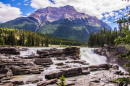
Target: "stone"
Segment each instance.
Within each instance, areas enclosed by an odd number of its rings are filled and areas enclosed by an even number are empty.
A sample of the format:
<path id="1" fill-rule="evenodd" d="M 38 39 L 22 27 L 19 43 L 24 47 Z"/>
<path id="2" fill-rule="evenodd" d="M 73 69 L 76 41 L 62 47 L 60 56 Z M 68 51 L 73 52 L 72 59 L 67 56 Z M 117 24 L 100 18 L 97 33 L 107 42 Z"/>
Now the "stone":
<path id="1" fill-rule="evenodd" d="M 45 86 L 50 84 L 54 84 L 59 80 L 55 79 L 50 79 L 52 80 L 42 81 L 37 83 L 37 86 Z"/>
<path id="2" fill-rule="evenodd" d="M 37 54 L 38 54 L 43 57 L 47 57 L 45 58 L 50 57 L 60 57 L 62 59 L 63 58 L 64 60 L 65 57 L 73 59 L 79 59 L 80 57 L 80 47 L 68 47 L 64 49 L 55 49 L 57 48 L 47 49 L 37 50 Z"/>
<path id="3" fill-rule="evenodd" d="M 86 75 L 90 74 L 90 71 L 88 71 L 84 70 L 83 72 L 82 70 L 82 75 Z"/>
<path id="4" fill-rule="evenodd" d="M 75 82 L 71 81 L 66 81 L 65 84 L 65 86 L 71 86 L 75 85 Z"/>
<path id="5" fill-rule="evenodd" d="M 117 70 L 113 73 L 119 75 L 124 75 L 124 72 L 120 71 L 121 70 Z"/>
<path id="6" fill-rule="evenodd" d="M 46 75 L 45 76 L 46 79 L 52 79 L 61 77 L 63 75 L 66 77 L 70 77 L 80 75 L 84 73 L 83 71 L 82 73 L 82 68 L 80 67 L 76 68 L 71 68 L 63 69 L 55 71 L 52 72 Z"/>
<path id="7" fill-rule="evenodd" d="M 113 64 L 112 67 L 114 70 L 119 70 L 119 66 L 117 64 Z"/>
<path id="8" fill-rule="evenodd" d="M 44 65 L 49 65 L 53 64 L 52 59 L 50 58 L 36 58 L 34 62 L 36 65 L 41 65 L 46 66 Z"/>
<path id="9" fill-rule="evenodd" d="M 65 64 L 61 62 L 62 63 L 56 63 L 57 66 L 61 66 Z"/>
<path id="10" fill-rule="evenodd" d="M 20 52 L 21 51 L 26 51 L 30 49 L 26 48 L 18 48 Z"/>
<path id="11" fill-rule="evenodd" d="M 13 83 L 3 83 L 1 84 L 0 85 L 1 86 L 14 86 Z"/>
<path id="12" fill-rule="evenodd" d="M 13 47 L 0 47 L 0 53 L 3 54 L 3 53 L 6 54 L 11 54 L 16 55 L 20 54 L 19 50 L 17 48 Z"/>
<path id="13" fill-rule="evenodd" d="M 90 64 L 85 62 L 87 61 L 81 60 L 72 60 L 74 61 L 70 61 L 70 63 L 77 63 L 85 65 L 86 65 Z M 68 63 L 69 63 L 69 62 L 68 61 Z"/>
<path id="14" fill-rule="evenodd" d="M 63 57 L 58 57 L 55 59 L 60 60 L 67 60 L 67 58 Z"/>

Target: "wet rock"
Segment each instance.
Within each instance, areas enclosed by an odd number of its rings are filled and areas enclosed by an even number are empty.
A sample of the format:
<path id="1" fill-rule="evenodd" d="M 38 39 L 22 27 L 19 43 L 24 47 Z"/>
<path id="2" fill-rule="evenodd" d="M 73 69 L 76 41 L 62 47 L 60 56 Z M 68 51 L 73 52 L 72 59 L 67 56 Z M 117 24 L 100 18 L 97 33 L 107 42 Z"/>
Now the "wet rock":
<path id="1" fill-rule="evenodd" d="M 86 65 L 90 64 L 85 62 L 87 61 L 81 60 L 75 60 L 71 61 L 67 61 L 66 63 L 79 63 L 80 64 Z"/>
<path id="2" fill-rule="evenodd" d="M 119 75 L 124 75 L 124 72 L 120 71 L 121 70 L 117 70 L 113 73 Z"/>
<path id="3" fill-rule="evenodd" d="M 104 69 L 108 70 L 112 67 L 111 66 L 110 64 L 102 64 L 98 66 L 100 67 L 98 68 L 106 68 Z"/>
<path id="4" fill-rule="evenodd" d="M 6 54 L 11 54 L 16 55 L 20 54 L 19 50 L 17 48 L 13 47 L 0 47 L 0 53 L 3 54 L 3 53 Z"/>
<path id="5" fill-rule="evenodd" d="M 61 75 L 62 77 L 62 73 L 65 77 L 70 77 L 80 75 L 85 73 L 83 71 L 82 73 L 82 68 L 78 67 L 80 68 L 69 68 L 60 70 L 54 71 L 46 75 L 45 76 L 46 79 L 50 79 L 59 78 Z"/>
<path id="6" fill-rule="evenodd" d="M 65 66 L 61 66 L 55 67 L 58 69 L 69 68 L 71 68 L 71 66 L 67 65 L 63 65 Z"/>
<path id="7" fill-rule="evenodd" d="M 117 64 L 113 64 L 112 67 L 114 70 L 119 70 L 119 66 Z"/>
<path id="8" fill-rule="evenodd" d="M 104 47 L 100 48 L 94 49 L 94 52 L 100 55 L 103 55 L 107 57 L 107 62 L 111 63 L 115 63 L 118 64 L 123 67 L 123 65 L 126 65 L 124 64 L 130 61 L 127 59 L 123 59 L 122 57 L 118 58 L 116 56 L 120 54 L 124 54 L 128 52 L 125 48 L 125 46 L 121 44 L 118 45 L 118 47 L 106 45 L 105 43 Z"/>
<path id="9" fill-rule="evenodd" d="M 83 73 L 81 74 L 86 75 L 90 74 L 90 71 L 87 71 L 85 70 L 81 72 Z"/>
<path id="10" fill-rule="evenodd" d="M 4 64 L 1 60 L 0 63 L 0 70 L 4 65 Z"/>
<path id="11" fill-rule="evenodd" d="M 13 83 L 0 83 L 0 86 L 14 86 Z"/>
<path id="12" fill-rule="evenodd" d="M 26 51 L 30 49 L 26 48 L 18 48 L 20 52 L 21 51 Z"/>
<path id="13" fill-rule="evenodd" d="M 98 71 L 100 69 L 98 68 L 90 68 L 90 71 Z"/>
<path id="14" fill-rule="evenodd" d="M 54 71 L 46 75 L 45 76 L 46 79 L 50 79 L 59 78 L 61 75 L 62 77 L 63 72 L 59 70 L 55 70 L 57 71 Z"/>
<path id="15" fill-rule="evenodd" d="M 65 84 L 65 86 L 71 86 L 75 85 L 75 82 L 71 81 L 66 81 Z"/>
<path id="16" fill-rule="evenodd" d="M 13 83 L 14 86 L 20 85 L 24 85 L 24 81 L 20 80 L 22 81 L 18 80 L 8 80 L 8 82 Z"/>
<path id="17" fill-rule="evenodd" d="M 60 60 L 67 60 L 67 58 L 63 57 L 58 57 L 55 59 Z"/>
<path id="18" fill-rule="evenodd" d="M 37 83 L 37 86 L 45 86 L 50 84 L 54 84 L 59 80 L 55 79 L 50 79 L 52 80 L 42 81 Z"/>
<path id="19" fill-rule="evenodd" d="M 61 66 L 65 64 L 61 62 L 62 63 L 56 63 L 57 66 Z"/>
<path id="20" fill-rule="evenodd" d="M 50 58 L 36 58 L 34 62 L 36 65 L 44 65 L 42 66 L 53 64 L 52 59 Z"/>
<path id="21" fill-rule="evenodd" d="M 91 69 L 97 69 L 95 70 L 101 69 L 108 70 L 112 67 L 111 66 L 110 64 L 101 64 L 99 65 L 93 65 L 87 66 Z"/>
<path id="22" fill-rule="evenodd" d="M 39 56 L 48 57 L 61 57 L 59 58 L 63 57 L 64 58 L 65 57 L 73 59 L 79 59 L 80 57 L 80 48 L 78 47 L 67 47 L 69 48 L 61 49 L 52 48 L 54 49 L 47 49 L 37 50 L 37 54 L 41 55 Z"/>

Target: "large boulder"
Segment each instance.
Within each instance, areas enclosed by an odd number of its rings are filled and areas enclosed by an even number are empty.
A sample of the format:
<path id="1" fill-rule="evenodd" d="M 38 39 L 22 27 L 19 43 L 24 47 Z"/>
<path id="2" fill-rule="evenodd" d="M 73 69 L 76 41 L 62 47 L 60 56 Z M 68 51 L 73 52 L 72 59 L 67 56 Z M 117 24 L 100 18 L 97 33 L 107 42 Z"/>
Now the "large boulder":
<path id="1" fill-rule="evenodd" d="M 59 70 L 57 70 L 45 75 L 45 78 L 48 79 L 52 79 L 61 77 L 63 75 L 66 77 L 71 77 L 84 74 L 88 74 L 91 73 L 87 71 L 83 71 L 81 67 L 77 67 L 79 68 L 70 68 Z"/>
<path id="2" fill-rule="evenodd" d="M 21 53 L 19 51 L 18 48 L 12 47 L 0 47 L 0 53 L 3 54 L 3 53 L 6 54 L 10 54 L 17 55 Z"/>
<path id="3" fill-rule="evenodd" d="M 112 66 L 109 64 L 101 64 L 99 65 L 91 65 L 87 67 L 92 71 L 103 70 L 109 70 Z"/>
<path id="4" fill-rule="evenodd" d="M 47 49 L 37 50 L 37 54 L 38 54 L 43 57 L 62 57 L 60 58 L 68 57 L 74 59 L 79 59 L 80 57 L 80 47 L 67 47 L 69 48 L 61 49 L 55 49 L 57 48 Z"/>

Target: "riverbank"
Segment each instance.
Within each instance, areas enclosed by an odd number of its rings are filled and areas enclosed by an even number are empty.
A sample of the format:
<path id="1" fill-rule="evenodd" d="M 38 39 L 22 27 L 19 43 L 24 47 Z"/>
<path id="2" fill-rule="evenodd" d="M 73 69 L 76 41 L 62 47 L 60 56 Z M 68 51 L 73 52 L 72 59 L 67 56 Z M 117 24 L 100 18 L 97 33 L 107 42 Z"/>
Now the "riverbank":
<path id="1" fill-rule="evenodd" d="M 3 75 L 8 75 L 7 77 L 3 77 L 1 76 L 2 79 L 1 84 L 0 86 L 6 86 L 6 84 L 21 85 L 28 84 L 25 86 L 29 86 L 29 83 L 32 83 L 31 86 L 39 86 L 38 83 L 43 84 L 50 82 L 49 80 L 55 79 L 64 74 L 66 78 L 69 77 L 73 78 L 72 79 L 68 81 L 68 86 L 71 84 L 78 86 L 82 86 L 79 84 L 83 84 L 86 86 L 85 84 L 89 85 L 88 82 L 91 83 L 95 83 L 95 85 L 92 84 L 91 86 L 96 86 L 96 82 L 99 86 L 103 86 L 101 85 L 99 85 L 101 81 L 100 80 L 102 79 L 103 75 L 101 75 L 102 77 L 98 78 L 99 76 L 96 77 L 92 75 L 94 72 L 94 71 L 99 74 L 97 75 L 103 74 L 107 77 L 105 78 L 107 79 L 108 72 L 112 71 L 111 75 L 112 74 L 119 76 L 123 76 L 127 77 L 126 73 L 119 71 L 118 66 L 119 65 L 114 65 L 107 63 L 106 59 L 107 58 L 96 54 L 95 55 L 93 51 L 94 49 L 92 48 L 85 48 L 73 47 L 69 48 L 59 48 L 61 49 L 52 48 L 48 49 L 44 48 L 29 48 L 24 51 L 19 51 L 21 52 L 19 53 L 23 55 L 12 55 L 3 54 L 3 58 L 1 54 L 1 60 L 4 64 L 2 65 L 1 63 L 1 69 L 5 71 L 6 70 L 7 72 L 3 72 L 3 74 L 0 75 Z M 82 82 L 79 80 L 89 79 L 87 78 L 91 78 L 85 83 L 80 83 L 76 84 L 76 82 Z M 106 81 L 107 80 L 103 80 L 103 84 L 104 83 L 107 85 L 114 82 L 110 81 L 109 79 L 106 84 Z M 81 79 L 79 78 L 76 80 L 75 80 L 74 76 L 84 76 L 84 78 L 81 77 Z M 19 77 L 13 75 L 20 75 Z M 90 79 L 95 79 L 95 81 L 94 81 Z M 51 85 L 53 86 L 57 85 L 55 84 Z M 3 66 L 6 64 L 8 66 Z M 112 85 L 115 86 L 116 86 L 116 84 Z M 101 72 L 104 71 L 104 73 Z M 38 52 L 36 51 L 39 50 Z M 10 66 L 9 68 L 7 67 Z M 22 75 L 25 74 L 27 75 Z M 23 78 L 20 77 L 22 76 Z M 12 74 L 11 73 L 12 70 Z"/>

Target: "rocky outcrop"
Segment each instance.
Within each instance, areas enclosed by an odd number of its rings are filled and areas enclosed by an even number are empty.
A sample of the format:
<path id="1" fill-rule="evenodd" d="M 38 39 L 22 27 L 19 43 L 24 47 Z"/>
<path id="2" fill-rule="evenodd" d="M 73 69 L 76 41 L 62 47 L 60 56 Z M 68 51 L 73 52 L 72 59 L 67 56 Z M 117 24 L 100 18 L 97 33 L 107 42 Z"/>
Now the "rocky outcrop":
<path id="1" fill-rule="evenodd" d="M 63 75 L 66 77 L 70 77 L 78 75 L 81 75 L 82 73 L 82 68 L 78 67 L 80 68 L 69 68 L 61 70 L 54 71 L 46 75 L 45 76 L 46 79 L 51 79 L 58 78 Z"/>
<path id="2" fill-rule="evenodd" d="M 125 46 L 123 45 L 118 45 L 118 47 L 113 46 L 109 46 L 105 44 L 104 47 L 100 48 L 94 49 L 94 52 L 100 55 L 103 55 L 107 57 L 107 62 L 111 63 L 115 63 L 118 64 L 123 67 L 123 64 L 124 66 L 126 62 L 127 64 L 128 60 L 129 59 L 125 59 L 121 57 L 117 58 L 116 56 L 120 54 L 124 54 L 128 52 L 125 48 Z"/>
<path id="3" fill-rule="evenodd" d="M 0 53 L 3 54 L 10 54 L 17 55 L 21 53 L 19 51 L 18 48 L 14 47 L 0 47 Z"/>
<path id="4" fill-rule="evenodd" d="M 44 69 L 44 66 L 43 66 L 39 64 L 40 65 L 35 64 L 34 60 L 35 61 L 34 59 L 23 59 L 15 57 L 7 57 L 2 59 L 1 58 L 1 63 L 2 61 L 4 65 L 10 69 L 11 69 L 11 70 L 13 74 L 14 75 L 29 74 L 37 74 L 41 73 Z M 44 62 L 43 63 L 44 65 Z"/>
<path id="5" fill-rule="evenodd" d="M 38 54 L 42 57 L 46 57 L 44 58 L 49 57 L 58 57 L 65 58 L 66 57 L 74 59 L 79 59 L 80 57 L 80 48 L 78 47 L 67 47 L 69 48 L 61 49 L 55 49 L 57 48 L 49 49 L 37 50 L 37 54 Z"/>
<path id="6" fill-rule="evenodd" d="M 113 65 L 108 64 L 102 64 L 98 65 L 93 65 L 85 67 L 68 68 L 54 71 L 46 75 L 45 76 L 46 79 L 51 79 L 58 78 L 63 75 L 66 77 L 70 77 L 79 75 L 83 75 L 86 74 L 84 75 L 90 74 L 90 71 L 94 71 L 103 70 L 108 70 L 113 67 L 111 66 Z M 97 70 L 94 70 L 95 69 Z"/>
<path id="7" fill-rule="evenodd" d="M 126 50 L 124 45 L 119 45 L 118 47 L 106 45 L 105 43 L 104 47 L 96 49 L 94 49 L 94 52 L 98 54 L 107 56 L 108 57 L 117 55 L 127 53 L 129 51 Z"/>
<path id="8" fill-rule="evenodd" d="M 34 62 L 35 64 L 39 65 L 43 65 L 44 66 L 53 64 L 52 60 L 50 59 L 52 58 L 36 58 Z"/>

